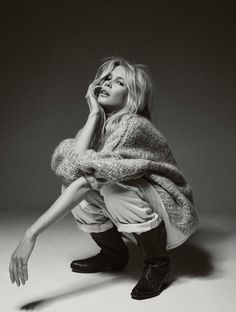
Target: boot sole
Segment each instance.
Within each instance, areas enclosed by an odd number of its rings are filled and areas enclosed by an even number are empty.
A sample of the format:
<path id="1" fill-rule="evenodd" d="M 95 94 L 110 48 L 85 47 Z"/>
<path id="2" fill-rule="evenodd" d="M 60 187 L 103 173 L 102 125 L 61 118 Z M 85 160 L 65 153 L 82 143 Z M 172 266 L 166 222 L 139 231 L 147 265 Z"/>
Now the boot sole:
<path id="1" fill-rule="evenodd" d="M 131 293 L 131 297 L 134 299 L 139 300 L 151 298 L 156 296 L 160 295 L 162 291 L 168 287 L 172 282 L 172 279 L 171 278 L 167 278 L 162 284 L 161 288 L 157 291 L 151 293 L 135 295 Z"/>
<path id="2" fill-rule="evenodd" d="M 79 273 L 92 273 L 105 272 L 116 271 L 120 271 L 124 270 L 125 266 L 121 266 L 123 267 L 106 267 L 99 269 L 95 270 L 91 270 L 85 269 L 84 270 L 80 268 L 81 269 L 77 268 L 72 268 L 72 272 Z"/>

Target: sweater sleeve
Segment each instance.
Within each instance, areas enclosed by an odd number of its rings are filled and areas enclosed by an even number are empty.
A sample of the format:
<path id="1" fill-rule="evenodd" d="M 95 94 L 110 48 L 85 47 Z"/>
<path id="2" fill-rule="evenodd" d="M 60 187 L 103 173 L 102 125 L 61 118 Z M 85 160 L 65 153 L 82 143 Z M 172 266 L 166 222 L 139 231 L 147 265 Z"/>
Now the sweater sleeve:
<path id="1" fill-rule="evenodd" d="M 165 158 L 169 155 L 169 152 L 163 144 L 162 139 L 153 128 L 150 123 L 143 119 L 134 117 L 128 120 L 122 127 L 118 127 L 108 138 L 102 150 L 98 152 L 90 149 L 82 153 L 77 153 L 74 148 L 70 148 L 65 152 L 64 157 L 55 170 L 56 175 L 60 177 L 65 182 L 69 184 L 81 176 L 85 176 L 93 189 L 98 190 L 105 184 L 111 182 L 119 182 L 131 179 L 136 179 L 145 175 L 151 172 L 155 172 L 161 175 L 177 180 L 182 184 L 183 177 L 171 159 L 167 162 Z"/>
<path id="2" fill-rule="evenodd" d="M 75 140 L 74 138 L 67 138 L 69 139 L 65 139 L 58 144 L 54 150 L 54 151 L 51 157 L 51 169 L 55 172 L 60 164 L 64 159 L 65 158 L 67 153 L 73 148 L 74 148 Z"/>
<path id="3" fill-rule="evenodd" d="M 75 142 L 70 139 L 63 140 L 55 150 L 52 156 L 51 165 L 53 171 L 62 181 L 68 185 L 81 176 L 85 176 L 93 189 L 99 189 L 102 185 L 101 183 L 105 181 L 99 173 L 103 166 L 109 166 L 115 164 L 117 160 L 122 158 L 116 150 L 121 148 L 124 144 L 126 140 L 128 133 L 127 133 L 130 126 L 128 120 L 133 116 L 128 115 L 123 117 L 123 122 L 120 127 L 117 128 L 115 132 L 108 137 L 104 147 L 103 147 L 102 151 L 97 152 L 92 149 L 89 149 L 82 153 L 77 153 L 75 150 Z M 99 176 L 101 179 L 99 183 L 98 179 Z"/>

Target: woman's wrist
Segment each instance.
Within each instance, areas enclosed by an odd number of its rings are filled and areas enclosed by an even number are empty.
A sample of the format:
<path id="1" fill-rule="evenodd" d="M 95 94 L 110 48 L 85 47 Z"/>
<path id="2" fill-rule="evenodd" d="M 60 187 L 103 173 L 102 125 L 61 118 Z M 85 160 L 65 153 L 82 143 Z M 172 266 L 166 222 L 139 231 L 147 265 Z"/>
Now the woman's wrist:
<path id="1" fill-rule="evenodd" d="M 24 235 L 26 237 L 31 239 L 36 238 L 37 238 L 37 233 L 33 231 L 33 230 L 31 227 L 27 229 Z"/>
<path id="2" fill-rule="evenodd" d="M 99 111 L 95 112 L 95 111 L 91 112 L 90 112 L 88 116 L 88 119 L 98 119 L 98 120 L 102 117 L 102 113 Z"/>

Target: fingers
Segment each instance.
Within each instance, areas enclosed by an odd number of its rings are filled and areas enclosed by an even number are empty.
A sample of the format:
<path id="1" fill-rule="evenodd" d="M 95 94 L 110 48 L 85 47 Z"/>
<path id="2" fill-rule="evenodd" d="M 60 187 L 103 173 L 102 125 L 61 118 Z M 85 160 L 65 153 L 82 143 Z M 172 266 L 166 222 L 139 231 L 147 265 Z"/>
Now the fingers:
<path id="1" fill-rule="evenodd" d="M 23 259 L 21 258 L 18 259 L 12 259 L 10 263 L 9 269 L 10 277 L 12 283 L 16 282 L 17 286 L 20 286 L 20 284 L 23 284 L 23 286 L 28 279 L 28 275 L 27 264 L 23 262 Z"/>
<path id="2" fill-rule="evenodd" d="M 17 286 L 20 286 L 20 282 L 17 269 L 17 260 L 14 260 L 13 263 L 13 272 L 14 278 L 16 282 Z"/>
<path id="3" fill-rule="evenodd" d="M 26 282 L 28 279 L 28 271 L 27 264 L 23 262 L 22 266 L 23 265 L 22 269 L 23 267 L 23 272 Z"/>
<path id="4" fill-rule="evenodd" d="M 100 92 L 102 87 L 100 85 L 96 85 L 94 88 L 93 93 L 95 97 L 99 97 L 98 96 Z"/>
<path id="5" fill-rule="evenodd" d="M 13 260 L 11 260 L 9 268 L 10 278 L 12 283 L 14 283 L 15 280 L 13 272 Z"/>
<path id="6" fill-rule="evenodd" d="M 23 262 L 21 258 L 19 260 L 18 258 L 17 265 L 18 276 L 19 276 L 21 281 L 23 285 L 25 284 L 25 280 L 23 272 Z"/>
<path id="7" fill-rule="evenodd" d="M 86 98 L 90 96 L 96 97 L 96 93 L 99 92 L 97 91 L 103 87 L 100 85 L 94 85 L 92 82 L 89 86 L 86 96 Z"/>
<path id="8" fill-rule="evenodd" d="M 90 83 L 87 91 L 86 97 L 90 95 L 91 95 L 93 86 L 92 82 L 91 85 Z"/>

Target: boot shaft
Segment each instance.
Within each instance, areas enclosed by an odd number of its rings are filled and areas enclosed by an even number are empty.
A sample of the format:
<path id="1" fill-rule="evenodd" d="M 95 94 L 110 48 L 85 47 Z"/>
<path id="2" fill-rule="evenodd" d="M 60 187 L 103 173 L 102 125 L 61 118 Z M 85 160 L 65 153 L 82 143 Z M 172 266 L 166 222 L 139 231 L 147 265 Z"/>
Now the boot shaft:
<path id="1" fill-rule="evenodd" d="M 145 262 L 154 263 L 156 263 L 157 258 L 164 258 L 162 259 L 168 258 L 166 247 L 167 241 L 167 236 L 165 227 L 164 222 L 161 222 L 159 226 L 152 229 L 146 232 L 144 232 L 140 234 L 134 233 L 134 235 L 137 241 L 138 246 L 142 255 L 144 258 Z"/>
<path id="2" fill-rule="evenodd" d="M 138 244 L 140 251 L 144 258 L 145 265 L 140 279 L 136 285 L 133 289 L 130 296 L 134 299 L 145 299 L 153 297 L 159 295 L 167 286 L 170 282 L 170 260 L 167 254 L 166 248 L 167 238 L 165 226 L 163 221 L 159 226 L 148 231 L 140 234 L 134 234 Z"/>
<path id="3" fill-rule="evenodd" d="M 116 257 L 123 258 L 128 258 L 128 249 L 122 238 L 120 233 L 114 225 L 112 228 L 104 232 L 96 233 L 90 233 L 90 234 L 92 238 L 101 249 L 101 254 L 105 256 L 106 257 L 111 257 L 113 260 L 116 255 L 118 256 Z"/>

